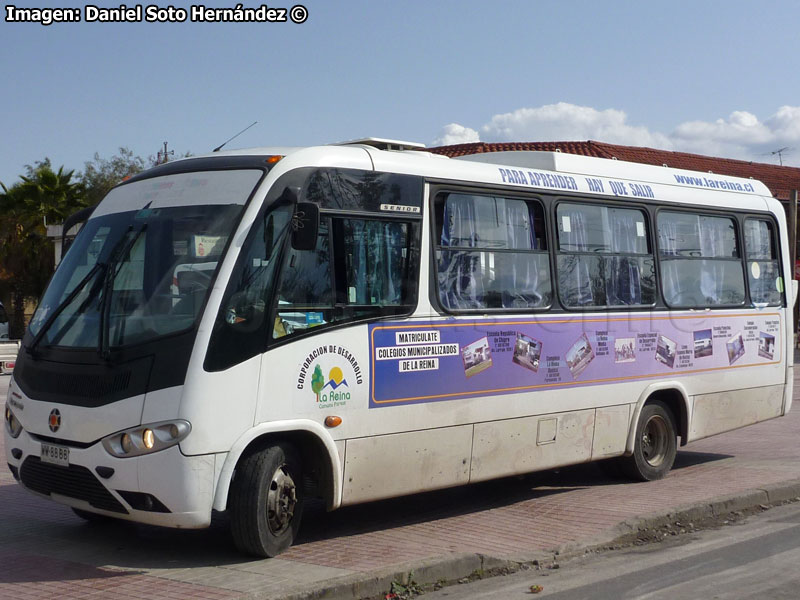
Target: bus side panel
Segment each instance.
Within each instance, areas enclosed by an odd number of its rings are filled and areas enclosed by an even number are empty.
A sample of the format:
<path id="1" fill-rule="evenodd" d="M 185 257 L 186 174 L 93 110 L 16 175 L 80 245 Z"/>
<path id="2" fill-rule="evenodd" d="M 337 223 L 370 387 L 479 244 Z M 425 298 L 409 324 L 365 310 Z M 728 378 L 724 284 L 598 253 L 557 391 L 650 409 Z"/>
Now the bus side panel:
<path id="1" fill-rule="evenodd" d="M 785 415 L 790 411 L 792 405 L 794 382 L 794 368 L 792 364 L 787 369 L 786 383 L 785 385 L 783 410 L 782 414 Z"/>
<path id="2" fill-rule="evenodd" d="M 188 420 L 192 425 L 191 435 L 181 442 L 181 451 L 187 455 L 209 454 L 229 451 L 235 442 L 253 425 L 256 397 L 259 381 L 260 357 L 252 358 L 221 372 L 205 372 L 200 365 L 203 353 L 198 351 L 199 360 L 190 367 L 181 401 L 180 417 Z"/>
<path id="3" fill-rule="evenodd" d="M 626 441 L 631 419 L 631 405 L 621 405 L 598 408 L 595 415 L 595 428 L 592 449 L 592 459 L 597 460 L 623 454 L 626 448 Z"/>
<path id="4" fill-rule="evenodd" d="M 453 486 L 467 483 L 469 479 L 470 453 L 473 425 L 460 426 L 347 440 L 342 505 L 352 504 Z"/>
<path id="5" fill-rule="evenodd" d="M 761 387 L 729 391 L 718 393 L 697 395 L 694 399 L 694 407 L 689 436 L 690 441 L 692 441 L 776 417 L 782 416 L 784 384 Z"/>
<path id="6" fill-rule="evenodd" d="M 585 410 L 572 412 L 476 424 L 475 428 L 470 479 L 473 482 L 587 461 L 591 459 L 595 410 Z"/>

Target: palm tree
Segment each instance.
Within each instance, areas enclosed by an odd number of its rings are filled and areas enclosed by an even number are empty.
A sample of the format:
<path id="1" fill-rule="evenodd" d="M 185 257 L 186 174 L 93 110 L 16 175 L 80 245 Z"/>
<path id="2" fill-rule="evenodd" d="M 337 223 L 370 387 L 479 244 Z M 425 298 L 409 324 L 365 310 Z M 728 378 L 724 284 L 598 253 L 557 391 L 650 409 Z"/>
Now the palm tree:
<path id="1" fill-rule="evenodd" d="M 63 167 L 54 172 L 48 159 L 33 167 L 29 166 L 27 175 L 9 188 L 0 183 L 2 190 L 0 194 L 0 284 L 11 295 L 10 337 L 21 337 L 24 330 L 24 308 L 26 298 L 39 298 L 53 271 L 53 246 L 46 236 L 46 224 L 61 222 L 68 216 L 86 205 L 83 185 L 71 182 L 73 171 L 64 171 Z"/>

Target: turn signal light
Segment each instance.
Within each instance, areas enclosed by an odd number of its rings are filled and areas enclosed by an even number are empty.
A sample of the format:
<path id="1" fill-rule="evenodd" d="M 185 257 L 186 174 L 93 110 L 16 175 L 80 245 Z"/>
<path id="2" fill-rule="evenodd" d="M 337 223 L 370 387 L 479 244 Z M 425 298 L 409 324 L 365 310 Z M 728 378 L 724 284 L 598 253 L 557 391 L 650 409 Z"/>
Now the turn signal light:
<path id="1" fill-rule="evenodd" d="M 268 164 L 273 165 L 281 160 L 284 157 L 281 155 L 272 155 L 274 156 L 269 156 L 266 161 Z"/>
<path id="2" fill-rule="evenodd" d="M 331 428 L 339 426 L 342 422 L 342 418 L 338 416 L 327 416 L 324 421 L 324 423 L 326 426 Z"/>
<path id="3" fill-rule="evenodd" d="M 5 417 L 6 427 L 9 434 L 12 438 L 17 438 L 20 434 L 22 430 L 22 425 L 8 406 L 5 406 Z"/>

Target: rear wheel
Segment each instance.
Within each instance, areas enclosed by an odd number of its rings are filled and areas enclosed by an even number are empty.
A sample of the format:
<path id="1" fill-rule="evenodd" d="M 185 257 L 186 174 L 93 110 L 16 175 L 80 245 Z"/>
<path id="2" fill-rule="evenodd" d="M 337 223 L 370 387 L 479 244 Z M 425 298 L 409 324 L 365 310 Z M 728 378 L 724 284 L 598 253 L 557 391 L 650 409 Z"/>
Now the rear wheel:
<path id="1" fill-rule="evenodd" d="M 292 544 L 300 525 L 303 506 L 302 483 L 302 464 L 295 449 L 290 444 L 277 444 L 246 456 L 240 461 L 231 485 L 229 505 L 231 516 L 231 529 L 235 545 L 244 553 L 264 557 L 273 557 L 284 551 Z"/>
<path id="2" fill-rule="evenodd" d="M 665 477 L 673 465 L 677 449 L 677 439 L 674 418 L 668 407 L 660 401 L 649 402 L 643 407 L 638 420 L 632 457 L 626 457 L 624 464 L 627 474 L 632 478 L 643 481 L 657 480 Z"/>

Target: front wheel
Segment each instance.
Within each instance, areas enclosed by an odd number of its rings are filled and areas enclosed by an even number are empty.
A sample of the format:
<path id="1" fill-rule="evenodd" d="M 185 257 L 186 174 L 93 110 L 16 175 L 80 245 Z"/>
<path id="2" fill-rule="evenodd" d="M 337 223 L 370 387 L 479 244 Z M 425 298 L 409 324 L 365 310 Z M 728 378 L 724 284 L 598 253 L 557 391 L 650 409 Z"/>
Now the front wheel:
<path id="1" fill-rule="evenodd" d="M 253 453 L 243 458 L 237 467 L 231 486 L 229 505 L 231 516 L 231 529 L 235 545 L 244 553 L 264 557 L 274 557 L 287 549 L 292 543 L 299 528 L 303 506 L 302 483 L 302 465 L 297 453 L 291 445 L 281 443 Z"/>
<path id="2" fill-rule="evenodd" d="M 660 479 L 666 476 L 674 462 L 677 450 L 676 429 L 672 413 L 664 403 L 656 400 L 648 403 L 643 407 L 638 419 L 633 454 L 625 459 L 624 466 L 628 475 L 634 479 L 642 481 L 648 481 Z"/>

